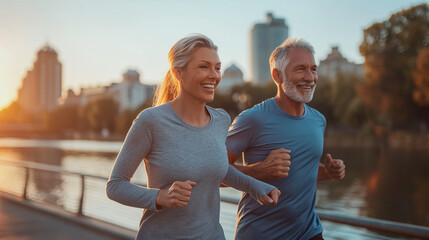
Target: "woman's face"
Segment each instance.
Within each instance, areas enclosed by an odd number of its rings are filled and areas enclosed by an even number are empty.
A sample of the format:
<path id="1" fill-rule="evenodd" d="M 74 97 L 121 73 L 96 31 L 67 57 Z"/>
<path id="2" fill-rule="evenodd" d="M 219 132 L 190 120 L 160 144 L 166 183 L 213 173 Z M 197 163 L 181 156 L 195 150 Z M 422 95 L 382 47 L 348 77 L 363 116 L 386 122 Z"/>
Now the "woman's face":
<path id="1" fill-rule="evenodd" d="M 178 68 L 177 72 L 177 76 L 181 84 L 181 94 L 185 94 L 193 98 L 198 101 L 207 102 L 213 102 L 215 90 L 221 79 L 220 69 L 221 65 L 217 52 L 212 49 L 204 47 L 196 49 L 192 54 L 190 60 L 184 68 Z"/>

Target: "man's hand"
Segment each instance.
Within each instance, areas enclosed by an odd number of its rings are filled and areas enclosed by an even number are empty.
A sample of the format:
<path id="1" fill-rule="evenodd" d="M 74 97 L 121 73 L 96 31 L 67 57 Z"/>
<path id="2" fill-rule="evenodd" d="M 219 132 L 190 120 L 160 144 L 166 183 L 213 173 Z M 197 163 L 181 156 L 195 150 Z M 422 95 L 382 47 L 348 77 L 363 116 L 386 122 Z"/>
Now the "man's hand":
<path id="1" fill-rule="evenodd" d="M 291 163 L 290 159 L 290 155 L 291 151 L 283 148 L 279 148 L 281 149 L 272 150 L 265 160 L 248 166 L 254 168 L 254 171 L 257 175 L 256 179 L 276 179 L 283 178 L 287 177 L 290 170 Z"/>
<path id="2" fill-rule="evenodd" d="M 266 195 L 262 196 L 261 198 L 264 203 L 264 204 L 269 205 L 277 205 L 279 197 L 281 194 L 281 192 L 277 189 L 273 189 L 271 192 Z"/>
<path id="3" fill-rule="evenodd" d="M 324 165 L 326 173 L 330 178 L 336 181 L 343 179 L 345 175 L 345 166 L 342 160 L 340 159 L 332 159 L 332 158 L 331 154 L 327 153 L 325 157 L 325 161 Z"/>
<path id="4" fill-rule="evenodd" d="M 184 182 L 179 181 L 175 181 L 170 187 L 168 190 L 159 190 L 158 194 L 156 198 L 156 203 L 158 206 L 170 208 L 185 207 L 190 199 L 192 189 L 196 184 L 196 183 L 189 180 L 188 180 Z"/>

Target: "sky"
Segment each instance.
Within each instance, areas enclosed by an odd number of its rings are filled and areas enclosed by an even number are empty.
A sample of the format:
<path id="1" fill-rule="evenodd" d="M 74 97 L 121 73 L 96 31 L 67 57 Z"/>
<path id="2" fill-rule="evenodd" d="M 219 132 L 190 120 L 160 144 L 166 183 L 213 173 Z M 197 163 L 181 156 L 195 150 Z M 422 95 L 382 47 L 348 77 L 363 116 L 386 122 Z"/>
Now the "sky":
<path id="1" fill-rule="evenodd" d="M 17 99 L 17 92 L 27 71 L 33 67 L 37 51 L 48 44 L 57 51 L 63 67 L 63 94 L 70 88 L 77 91 L 82 87 L 91 87 L 105 85 L 120 81 L 124 72 L 129 69 L 136 69 L 140 74 L 142 83 L 153 84 L 160 83 L 169 67 L 167 56 L 169 50 L 176 41 L 190 33 L 202 33 L 211 38 L 218 47 L 218 53 L 224 70 L 234 62 L 243 72 L 245 80 L 250 77 L 249 42 L 250 30 L 254 24 L 265 22 L 266 12 L 272 12 L 275 17 L 285 19 L 289 29 L 289 37 L 304 38 L 314 46 L 316 52 L 315 57 L 317 62 L 325 58 L 333 46 L 338 46 L 340 51 L 350 61 L 362 64 L 364 60 L 359 51 L 359 46 L 363 39 L 363 31 L 374 23 L 387 20 L 391 14 L 421 3 L 429 3 L 429 0 L 294 0 L 219 0 L 215 1 L 195 0 L 65 0 L 0 0 L 0 109 L 5 107 L 12 101 Z"/>

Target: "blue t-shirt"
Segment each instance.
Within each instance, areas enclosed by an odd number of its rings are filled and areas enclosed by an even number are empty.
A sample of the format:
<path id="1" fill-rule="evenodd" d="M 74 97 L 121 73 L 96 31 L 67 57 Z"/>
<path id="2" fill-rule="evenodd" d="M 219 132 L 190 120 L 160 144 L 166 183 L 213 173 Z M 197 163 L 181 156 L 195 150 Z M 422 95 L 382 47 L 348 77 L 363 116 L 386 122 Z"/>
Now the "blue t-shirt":
<path id="1" fill-rule="evenodd" d="M 291 150 L 291 165 L 288 177 L 274 180 L 268 179 L 262 180 L 275 186 L 282 192 L 277 206 L 261 205 L 251 198 L 248 194 L 244 193 L 239 203 L 235 239 L 309 239 L 323 231 L 320 221 L 315 211 L 317 179 L 319 163 L 323 150 L 323 143 L 326 120 L 323 115 L 316 110 L 306 105 L 304 115 L 298 117 L 287 114 L 278 106 L 275 100 L 271 98 L 241 113 L 234 121 L 230 127 L 226 144 L 228 150 L 236 155 L 240 155 L 244 152 L 243 164 L 251 164 L 262 161 L 267 157 L 271 150 L 282 148 Z"/>

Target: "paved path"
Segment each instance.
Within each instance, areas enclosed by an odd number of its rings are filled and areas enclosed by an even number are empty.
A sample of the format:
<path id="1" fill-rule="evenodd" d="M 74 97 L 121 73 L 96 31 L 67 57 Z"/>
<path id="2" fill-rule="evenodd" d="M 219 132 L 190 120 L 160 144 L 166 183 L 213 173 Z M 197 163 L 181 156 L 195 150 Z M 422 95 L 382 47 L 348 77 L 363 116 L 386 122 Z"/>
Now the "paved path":
<path id="1" fill-rule="evenodd" d="M 100 231 L 67 221 L 66 220 L 25 206 L 10 200 L 4 198 L 0 196 L 0 240 L 60 240 L 73 240 L 77 239 L 82 240 L 103 240 L 118 239 Z"/>

